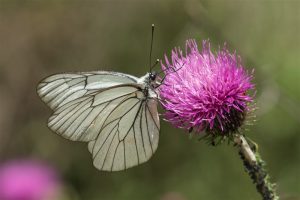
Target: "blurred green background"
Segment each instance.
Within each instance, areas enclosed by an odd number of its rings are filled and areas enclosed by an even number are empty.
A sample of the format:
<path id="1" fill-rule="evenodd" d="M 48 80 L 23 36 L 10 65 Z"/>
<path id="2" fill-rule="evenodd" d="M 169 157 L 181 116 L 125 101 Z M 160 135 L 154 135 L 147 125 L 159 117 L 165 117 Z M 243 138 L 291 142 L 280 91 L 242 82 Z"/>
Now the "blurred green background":
<path id="1" fill-rule="evenodd" d="M 138 76 L 144 75 L 148 69 L 148 60 L 152 22 L 156 25 L 153 53 L 154 58 L 162 58 L 164 54 L 170 55 L 171 49 L 176 46 L 184 47 L 185 39 L 196 38 L 199 43 L 204 39 L 209 38 L 214 49 L 226 42 L 231 50 L 236 50 L 241 55 L 246 66 L 255 69 L 255 83 L 257 87 L 257 120 L 246 134 L 259 144 L 259 150 L 267 163 L 267 167 L 282 199 L 300 199 L 300 33 L 300 1 L 229 0 L 145 1 L 132 0 L 122 1 L 70 0 L 36 1 L 0 0 L 0 162 L 3 163 L 11 159 L 30 158 L 43 160 L 54 166 L 62 178 L 64 188 L 60 200 L 135 199 L 182 200 L 197 199 L 218 200 L 261 199 L 244 170 L 235 148 L 226 144 L 213 147 L 189 138 L 183 130 L 176 130 L 162 120 L 159 148 L 151 160 L 145 164 L 122 172 L 109 173 L 98 171 L 94 168 L 86 144 L 66 140 L 53 133 L 47 128 L 46 123 L 51 112 L 36 95 L 36 84 L 43 78 L 54 73 L 73 71 L 111 70 L 123 72 Z"/>

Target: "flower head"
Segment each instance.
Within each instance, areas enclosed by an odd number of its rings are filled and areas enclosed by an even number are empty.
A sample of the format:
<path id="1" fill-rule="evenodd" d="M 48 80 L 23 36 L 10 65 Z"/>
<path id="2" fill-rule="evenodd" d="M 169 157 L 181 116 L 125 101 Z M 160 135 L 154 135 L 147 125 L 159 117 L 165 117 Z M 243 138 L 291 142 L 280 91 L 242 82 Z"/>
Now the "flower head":
<path id="1" fill-rule="evenodd" d="M 175 127 L 184 128 L 188 130 L 193 130 L 197 132 L 205 131 L 209 134 L 215 136 L 221 135 L 228 136 L 232 133 L 236 132 L 243 123 L 246 115 L 249 110 L 249 103 L 253 101 L 253 95 L 249 95 L 249 91 L 254 89 L 254 85 L 251 83 L 252 75 L 249 75 L 242 65 L 240 58 L 235 53 L 231 54 L 225 47 L 221 49 L 214 55 L 211 51 L 209 41 L 203 41 L 203 52 L 199 52 L 195 39 L 186 41 L 186 52 L 185 56 L 180 49 L 176 48 L 172 51 L 171 63 L 166 56 L 165 64 L 162 63 L 162 68 L 167 75 L 159 89 L 163 107 L 166 111 L 164 115 L 165 119 L 173 124 Z"/>
<path id="2" fill-rule="evenodd" d="M 59 188 L 59 183 L 56 174 L 53 169 L 43 163 L 37 161 L 21 160 L 16 161 L 11 161 L 1 165 L 0 168 L 0 200 L 38 200 L 53 199 L 54 192 Z"/>

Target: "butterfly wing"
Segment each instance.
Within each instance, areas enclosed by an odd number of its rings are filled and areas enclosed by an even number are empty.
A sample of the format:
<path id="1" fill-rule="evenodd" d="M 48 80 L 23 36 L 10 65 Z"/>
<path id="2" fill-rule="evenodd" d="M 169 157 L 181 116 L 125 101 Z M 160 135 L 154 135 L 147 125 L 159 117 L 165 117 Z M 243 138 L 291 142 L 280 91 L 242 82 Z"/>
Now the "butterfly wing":
<path id="1" fill-rule="evenodd" d="M 78 141 L 89 141 L 97 137 L 101 124 L 101 118 L 103 118 L 118 104 L 123 100 L 139 89 L 138 85 L 136 83 L 137 78 L 124 74 L 112 72 L 104 72 L 100 72 L 65 74 L 58 74 L 50 76 L 39 83 L 37 91 L 38 94 L 47 105 L 54 110 L 54 112 L 48 121 L 48 126 L 50 129 L 68 139 Z"/>
<path id="2" fill-rule="evenodd" d="M 157 103 L 155 99 L 147 99 L 137 83 L 137 78 L 126 74 L 106 72 L 94 72 L 92 73 L 68 74 L 60 74 L 51 76 L 42 81 L 38 86 L 38 93 L 42 100 L 50 106 L 54 111 L 53 115 L 49 119 L 48 125 L 50 129 L 68 139 L 78 141 L 88 141 L 89 150 L 93 155 L 95 167 L 101 170 L 113 171 L 122 170 L 139 164 L 148 160 L 156 150 L 158 144 L 159 128 L 159 120 L 157 110 Z"/>
<path id="3" fill-rule="evenodd" d="M 55 109 L 71 101 L 79 98 L 90 93 L 111 87 L 124 84 L 136 84 L 138 79 L 133 76 L 121 73 L 113 72 L 100 71 L 96 72 L 83 73 L 63 74 L 58 74 L 50 76 L 43 80 L 38 84 L 37 91 L 38 94 L 41 98 L 50 108 Z"/>
<path id="4" fill-rule="evenodd" d="M 109 114 L 106 119 L 96 140 L 89 142 L 89 149 L 93 156 L 95 167 L 101 170 L 110 171 L 117 171 L 129 168 L 147 161 L 157 149 L 159 136 L 159 120 L 157 110 L 157 102 L 153 99 L 146 100 L 134 98 L 129 98 L 124 101 Z"/>

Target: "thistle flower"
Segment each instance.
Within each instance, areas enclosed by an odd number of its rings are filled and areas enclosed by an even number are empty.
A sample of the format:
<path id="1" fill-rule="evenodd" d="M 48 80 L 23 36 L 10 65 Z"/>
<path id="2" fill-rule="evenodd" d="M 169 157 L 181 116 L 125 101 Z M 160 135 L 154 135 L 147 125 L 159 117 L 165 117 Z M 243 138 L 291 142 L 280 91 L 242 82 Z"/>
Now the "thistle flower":
<path id="1" fill-rule="evenodd" d="M 55 199 L 54 196 L 57 195 L 59 187 L 59 182 L 57 178 L 56 174 L 53 169 L 46 165 L 37 161 L 23 160 L 19 160 L 15 161 L 12 161 L 5 163 L 0 166 L 0 200 L 38 200 Z"/>
<path id="2" fill-rule="evenodd" d="M 165 72 L 166 76 L 162 84 L 159 89 L 163 107 L 166 111 L 164 115 L 165 119 L 170 122 L 176 127 L 199 132 L 204 131 L 214 138 L 218 136 L 230 136 L 231 133 L 235 133 L 242 125 L 247 114 L 252 109 L 248 106 L 253 100 L 253 96 L 248 93 L 255 88 L 251 81 L 253 75 L 249 75 L 242 65 L 240 57 L 235 53 L 231 54 L 225 47 L 217 52 L 216 55 L 211 52 L 209 41 L 203 41 L 203 52 L 199 52 L 195 39 L 186 41 L 186 51 L 185 56 L 179 48 L 175 48 L 172 52 L 171 63 L 166 56 L 164 65 L 162 62 L 162 68 Z"/>
<path id="3" fill-rule="evenodd" d="M 161 63 L 165 75 L 159 88 L 161 103 L 166 111 L 164 115 L 165 120 L 171 122 L 175 127 L 182 128 L 192 131 L 199 132 L 205 131 L 205 137 L 211 140 L 211 144 L 216 144 L 215 139 L 218 138 L 220 142 L 227 138 L 231 140 L 238 149 L 246 171 L 249 175 L 264 200 L 278 200 L 279 198 L 275 189 L 275 185 L 271 183 L 268 173 L 264 168 L 264 162 L 257 151 L 256 144 L 252 141 L 245 138 L 239 131 L 247 118 L 253 109 L 253 96 L 250 92 L 254 90 L 254 84 L 251 83 L 253 76 L 253 72 L 249 74 L 242 65 L 240 57 L 235 54 L 230 53 L 225 46 L 214 55 L 211 51 L 209 41 L 203 41 L 203 52 L 199 52 L 195 39 L 186 41 L 186 52 L 184 56 L 180 49 L 176 48 L 172 51 L 171 62 L 165 57 L 165 64 Z"/>

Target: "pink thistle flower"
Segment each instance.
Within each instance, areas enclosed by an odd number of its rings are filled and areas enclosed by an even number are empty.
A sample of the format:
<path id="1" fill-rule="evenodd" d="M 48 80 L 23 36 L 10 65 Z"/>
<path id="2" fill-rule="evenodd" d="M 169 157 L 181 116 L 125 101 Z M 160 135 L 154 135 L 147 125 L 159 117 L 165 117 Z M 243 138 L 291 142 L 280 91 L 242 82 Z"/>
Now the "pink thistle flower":
<path id="1" fill-rule="evenodd" d="M 53 199 L 58 191 L 60 185 L 56 174 L 54 170 L 48 166 L 43 163 L 37 161 L 21 160 L 16 161 L 12 161 L 5 163 L 0 166 L 0 200 L 40 200 Z"/>
<path id="2" fill-rule="evenodd" d="M 165 72 L 166 76 L 162 84 L 159 89 L 162 104 L 165 110 L 164 118 L 178 128 L 183 128 L 190 131 L 193 130 L 197 132 L 205 131 L 214 138 L 217 136 L 230 136 L 230 133 L 235 133 L 242 125 L 245 119 L 247 113 L 251 110 L 249 105 L 253 100 L 253 95 L 251 96 L 248 92 L 254 89 L 254 84 L 251 83 L 252 78 L 252 74 L 249 75 L 242 65 L 241 60 L 235 53 L 231 54 L 225 47 L 217 52 L 216 55 L 211 52 L 209 41 L 203 41 L 203 52 L 199 52 L 195 39 L 186 41 L 186 52 L 184 56 L 180 49 L 176 48 L 172 51 L 171 62 L 165 57 L 165 64 L 162 63 L 162 68 Z"/>

